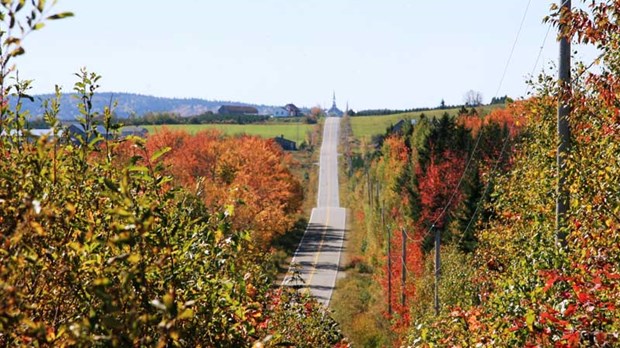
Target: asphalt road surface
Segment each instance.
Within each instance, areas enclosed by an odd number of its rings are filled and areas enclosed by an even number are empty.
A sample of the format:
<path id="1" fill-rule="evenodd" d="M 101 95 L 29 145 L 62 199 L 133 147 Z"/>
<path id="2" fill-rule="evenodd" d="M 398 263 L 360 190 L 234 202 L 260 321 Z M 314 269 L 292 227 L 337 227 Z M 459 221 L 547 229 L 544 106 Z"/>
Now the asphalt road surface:
<path id="1" fill-rule="evenodd" d="M 320 302 L 326 306 L 329 305 L 338 274 L 341 254 L 343 250 L 346 210 L 339 205 L 339 196 L 337 151 L 339 139 L 340 118 L 328 117 L 325 121 L 320 155 L 319 172 L 319 183 L 317 205 L 312 211 L 308 226 L 292 260 L 292 266 L 284 280 L 284 285 L 291 286 L 297 286 L 310 292 Z"/>

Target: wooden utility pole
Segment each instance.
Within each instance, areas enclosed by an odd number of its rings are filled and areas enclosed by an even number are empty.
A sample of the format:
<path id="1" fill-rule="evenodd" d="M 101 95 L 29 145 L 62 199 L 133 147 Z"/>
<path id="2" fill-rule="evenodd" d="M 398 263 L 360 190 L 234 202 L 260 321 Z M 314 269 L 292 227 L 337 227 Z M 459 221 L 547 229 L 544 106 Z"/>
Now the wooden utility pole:
<path id="1" fill-rule="evenodd" d="M 382 204 L 382 225 L 384 229 L 387 229 L 387 264 L 388 270 L 387 274 L 388 280 L 388 313 L 391 317 L 392 313 L 392 297 L 391 299 L 392 291 L 392 281 L 391 276 L 392 278 L 391 251 L 391 232 L 390 227 L 385 225 L 385 201 Z"/>
<path id="2" fill-rule="evenodd" d="M 369 170 L 367 170 L 367 179 L 368 191 L 369 207 L 372 212 L 372 183 Z"/>
<path id="3" fill-rule="evenodd" d="M 405 292 L 406 286 L 406 245 L 406 232 L 404 226 L 402 229 L 402 259 L 401 272 L 402 276 L 401 283 L 401 302 L 402 306 L 405 306 L 406 300 L 406 296 Z"/>
<path id="4" fill-rule="evenodd" d="M 439 282 L 441 265 L 440 262 L 440 229 L 435 228 L 435 262 L 434 277 L 435 281 L 434 286 L 434 303 L 435 315 L 439 315 Z"/>
<path id="5" fill-rule="evenodd" d="M 558 181 L 557 185 L 556 210 L 556 243 L 561 246 L 565 246 L 566 231 L 564 231 L 565 223 L 565 216 L 570 203 L 570 199 L 565 170 L 565 162 L 568 156 L 570 149 L 570 130 L 568 120 L 568 116 L 570 112 L 570 107 L 569 103 L 571 78 L 570 73 L 571 64 L 570 49 L 570 38 L 562 32 L 564 26 L 560 24 L 559 76 L 559 90 L 557 124 L 557 132 L 559 141 L 557 153 L 557 173 Z M 561 10 L 561 16 L 560 23 L 565 20 L 571 9 L 571 0 L 564 0 Z"/>
<path id="6" fill-rule="evenodd" d="M 377 205 L 379 204 L 380 200 L 380 196 L 381 184 L 379 180 L 377 180 L 376 187 L 376 197 Z"/>

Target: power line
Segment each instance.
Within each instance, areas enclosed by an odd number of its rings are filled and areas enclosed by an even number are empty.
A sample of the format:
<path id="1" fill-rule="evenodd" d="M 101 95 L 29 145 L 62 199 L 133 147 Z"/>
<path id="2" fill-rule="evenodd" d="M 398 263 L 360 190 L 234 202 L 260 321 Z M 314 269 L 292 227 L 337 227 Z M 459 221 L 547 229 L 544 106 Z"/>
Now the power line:
<path id="1" fill-rule="evenodd" d="M 422 241 L 430 234 L 432 230 L 444 215 L 458 193 L 467 172 L 472 163 L 481 139 L 482 137 L 482 132 L 478 132 L 475 144 L 470 156 L 469 156 L 464 170 L 450 198 L 438 216 L 433 222 L 430 227 L 421 238 Z M 522 31 L 524 23 L 530 8 L 531 0 L 529 0 L 527 4 L 522 18 L 506 64 L 495 95 L 496 99 L 500 90 L 513 57 L 517 43 Z"/>
<path id="2" fill-rule="evenodd" d="M 493 181 L 492 178 L 497 171 L 501 162 L 503 155 L 506 150 L 506 147 L 510 139 L 510 134 L 509 132 L 503 142 L 502 148 L 489 177 L 489 181 L 487 183 L 483 194 L 474 211 L 474 212 L 460 238 L 458 244 L 460 244 L 463 240 L 476 218 L 478 213 L 484 202 L 485 197 L 488 193 L 490 186 Z M 546 45 L 546 42 L 552 27 L 553 26 L 549 24 L 546 32 L 543 39 L 536 58 L 530 74 L 530 76 L 533 76 L 537 68 L 544 49 Z M 529 89 L 530 85 L 527 85 L 524 94 L 526 94 Z M 562 5 L 565 5 L 569 0 L 564 0 Z"/>
<path id="3" fill-rule="evenodd" d="M 508 60 L 505 66 L 500 82 L 496 91 L 495 95 L 496 99 L 502 86 L 510 64 L 519 38 L 531 4 L 531 0 L 529 0 L 520 23 L 519 28 L 511 49 Z"/>
<path id="4" fill-rule="evenodd" d="M 543 39 L 537 56 L 534 64 L 530 73 L 530 75 L 532 78 L 534 74 L 539 62 L 545 47 L 548 36 L 551 30 L 552 26 L 549 24 L 546 32 Z M 525 95 L 528 91 L 530 87 L 531 86 L 527 85 L 526 86 L 525 90 L 523 94 Z"/>
<path id="5" fill-rule="evenodd" d="M 480 208 L 483 204 L 484 199 L 488 193 L 488 191 L 492 182 L 492 178 L 498 169 L 500 163 L 504 153 L 506 151 L 506 147 L 510 138 L 510 134 L 509 132 L 503 142 L 502 148 L 489 177 L 489 180 L 485 186 L 484 192 L 480 200 L 476 206 L 475 210 L 460 238 L 458 244 L 462 242 L 464 237 L 467 233 L 473 222 L 476 218 L 478 212 Z M 543 52 L 549 34 L 551 30 L 551 25 L 549 25 L 544 37 L 530 75 L 533 76 Z M 524 94 L 529 90 L 529 85 L 527 85 Z"/>
<path id="6" fill-rule="evenodd" d="M 483 131 L 479 131 L 475 143 L 462 174 L 448 201 L 430 227 L 420 239 L 416 240 L 410 237 L 404 228 L 402 228 L 402 263 L 402 301 L 404 306 L 405 298 L 405 282 L 407 269 L 406 260 L 406 240 L 408 239 L 414 242 L 423 241 L 431 232 L 436 225 L 445 214 L 456 196 L 473 161 L 477 149 L 480 144 Z M 511 62 L 531 4 L 531 0 L 528 0 L 527 4 L 508 58 L 495 94 L 495 99 L 498 96 L 504 81 Z M 437 314 L 439 310 L 438 282 L 440 262 L 439 253 L 439 230 L 436 235 L 435 278 L 435 302 L 434 306 Z M 508 133 L 502 147 L 498 160 L 496 161 L 493 173 L 498 167 L 509 140 L 510 138 L 510 133 Z M 549 32 L 548 29 L 534 66 L 535 69 L 541 56 L 543 47 Z M 474 213 L 470 220 L 465 231 L 467 231 L 472 223 L 481 205 L 479 202 Z M 481 199 L 483 199 L 490 186 L 491 181 L 489 181 L 485 189 L 485 193 Z M 465 234 L 461 235 L 461 241 Z M 371 189 L 369 188 L 369 194 Z M 388 243 L 392 242 L 388 240 Z"/>
<path id="7" fill-rule="evenodd" d="M 404 273 L 406 272 L 405 255 L 406 251 L 405 248 L 406 238 L 415 242 L 422 241 L 430 234 L 440 220 L 445 214 L 457 195 L 476 154 L 476 151 L 480 143 L 483 131 L 479 130 L 474 146 L 468 159 L 462 174 L 448 201 L 440 213 L 435 219 L 428 230 L 421 237 L 418 241 L 412 239 L 403 227 L 402 231 L 403 257 L 402 261 L 403 283 L 403 291 L 402 295 L 404 304 L 405 293 L 404 295 L 405 278 Z M 495 99 L 498 96 L 502 86 L 509 67 L 525 21 L 531 4 L 531 0 L 529 0 L 522 18 L 506 64 L 495 94 Z M 440 238 L 440 231 L 437 229 L 435 239 L 435 283 L 434 308 L 437 315 L 440 307 L 438 293 L 440 270 L 439 242 Z M 503 144 L 499 159 L 496 161 L 495 168 L 497 168 L 507 145 L 509 137 L 509 132 Z M 467 231 L 479 209 L 481 203 L 479 203 L 465 231 Z M 490 180 L 485 191 L 486 192 L 490 186 Z M 543 42 L 543 48 L 546 40 L 547 33 Z M 540 52 L 535 65 L 536 66 L 541 53 Z M 463 233 L 461 240 L 465 234 Z"/>

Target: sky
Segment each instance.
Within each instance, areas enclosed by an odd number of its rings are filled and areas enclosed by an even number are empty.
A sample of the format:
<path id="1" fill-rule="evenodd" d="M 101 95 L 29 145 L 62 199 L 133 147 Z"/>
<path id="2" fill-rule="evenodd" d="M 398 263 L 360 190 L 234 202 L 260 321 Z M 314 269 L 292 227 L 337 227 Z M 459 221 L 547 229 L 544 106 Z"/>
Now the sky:
<path id="1" fill-rule="evenodd" d="M 59 0 L 54 11 L 73 11 L 76 17 L 46 23 L 44 28 L 29 35 L 23 43 L 27 53 L 16 61 L 21 77 L 34 80 L 32 93 L 51 93 L 57 83 L 68 93 L 76 80 L 75 74 L 82 66 L 101 75 L 101 91 L 128 92 L 164 97 L 196 98 L 237 101 L 269 105 L 330 106 L 333 91 L 341 108 L 348 104 L 354 110 L 391 108 L 398 109 L 438 106 L 443 98 L 448 105 L 463 103 L 463 96 L 469 89 L 481 92 L 486 103 L 496 96 L 508 95 L 516 99 L 526 92 L 526 80 L 532 71 L 549 25 L 541 22 L 549 12 L 550 0 L 249 0 Z M 556 60 L 558 54 L 555 29 L 551 29 L 535 73 Z M 527 14 L 511 60 L 507 63 L 526 9 Z M 576 58 L 590 59 L 587 54 Z"/>

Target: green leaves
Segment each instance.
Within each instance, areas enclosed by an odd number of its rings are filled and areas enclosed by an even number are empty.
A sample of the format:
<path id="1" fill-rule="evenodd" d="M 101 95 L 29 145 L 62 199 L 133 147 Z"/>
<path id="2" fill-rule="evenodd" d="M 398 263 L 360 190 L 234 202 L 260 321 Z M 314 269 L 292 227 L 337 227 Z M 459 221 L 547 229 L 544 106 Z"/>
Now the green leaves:
<path id="1" fill-rule="evenodd" d="M 536 319 L 536 315 L 531 309 L 526 313 L 525 317 L 525 321 L 527 326 L 530 331 L 534 331 L 534 327 L 533 325 Z"/>
<path id="2" fill-rule="evenodd" d="M 154 163 L 162 156 L 167 153 L 171 151 L 171 147 L 165 147 L 158 150 L 151 156 L 150 160 L 153 164 Z"/>
<path id="3" fill-rule="evenodd" d="M 64 13 L 60 13 L 49 16 L 45 19 L 50 20 L 56 20 L 71 17 L 72 17 L 75 15 L 71 12 L 62 12 Z"/>
<path id="4" fill-rule="evenodd" d="M 201 199 L 173 185 L 162 163 L 170 149 L 148 153 L 144 139 L 133 137 L 122 143 L 96 130 L 98 116 L 103 115 L 106 130 L 118 129 L 111 118 L 112 109 L 94 110 L 92 101 L 101 76 L 81 68 L 74 89 L 79 95 L 81 127 L 85 134 L 79 143 L 73 143 L 57 118 L 60 107 L 60 89 L 56 88 L 56 97 L 45 102 L 45 119 L 54 129 L 54 137 L 26 141 L 26 119 L 19 105 L 3 103 L 0 125 L 10 136 L 0 137 L 0 326 L 0 345 L 19 346 L 246 346 L 261 337 L 267 337 L 272 332 L 260 328 L 272 314 L 274 298 L 266 293 L 271 286 L 264 255 L 254 255 L 249 232 L 231 228 L 232 208 L 214 205 L 207 208 Z M 65 12 L 47 16 L 51 3 L 42 0 L 22 1 L 2 0 L 5 27 L 24 28 L 22 35 L 6 37 L 0 32 L 5 58 L 1 66 L 10 66 L 10 59 L 23 54 L 22 39 L 29 31 L 43 29 L 46 21 L 71 17 L 73 13 Z M 277 313 L 310 327 L 318 336 L 340 337 L 334 328 L 326 325 L 325 313 L 299 317 L 309 299 L 298 300 L 295 311 L 282 306 Z M 8 69 L 1 76 L 3 99 L 11 93 L 27 99 L 30 82 L 16 79 L 13 85 L 5 85 L 12 70 Z M 124 143 L 137 152 L 121 160 L 119 154 Z M 298 336 L 296 343 L 304 343 L 304 336 Z M 289 326 L 277 327 L 286 333 Z"/>

